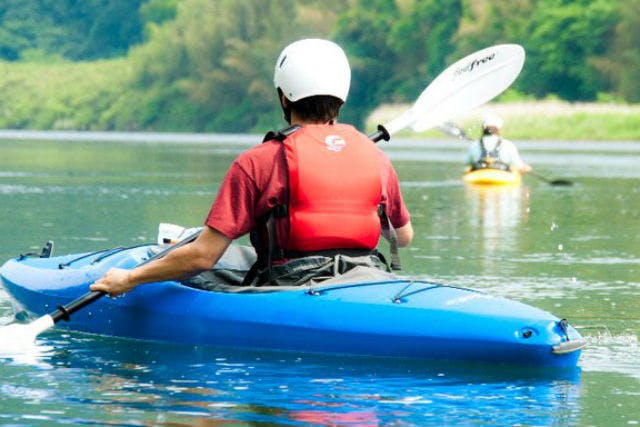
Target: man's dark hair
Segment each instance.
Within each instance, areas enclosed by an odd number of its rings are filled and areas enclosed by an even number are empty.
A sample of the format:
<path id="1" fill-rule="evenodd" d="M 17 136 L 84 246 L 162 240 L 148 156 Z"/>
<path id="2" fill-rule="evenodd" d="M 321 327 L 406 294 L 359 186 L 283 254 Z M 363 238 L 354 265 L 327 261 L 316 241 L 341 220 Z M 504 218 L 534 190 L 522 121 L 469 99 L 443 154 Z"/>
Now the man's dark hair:
<path id="1" fill-rule="evenodd" d="M 340 109 L 343 103 L 339 98 L 328 95 L 318 95 L 309 97 L 303 98 L 295 102 L 289 102 L 287 107 L 284 111 L 287 122 L 290 122 L 291 111 L 295 111 L 297 116 L 302 120 L 306 122 L 310 122 L 325 123 L 336 120 L 339 114 Z"/>
<path id="2" fill-rule="evenodd" d="M 497 128 L 492 126 L 488 126 L 483 128 L 483 133 L 482 131 L 483 136 L 494 135 L 498 133 L 498 129 Z"/>

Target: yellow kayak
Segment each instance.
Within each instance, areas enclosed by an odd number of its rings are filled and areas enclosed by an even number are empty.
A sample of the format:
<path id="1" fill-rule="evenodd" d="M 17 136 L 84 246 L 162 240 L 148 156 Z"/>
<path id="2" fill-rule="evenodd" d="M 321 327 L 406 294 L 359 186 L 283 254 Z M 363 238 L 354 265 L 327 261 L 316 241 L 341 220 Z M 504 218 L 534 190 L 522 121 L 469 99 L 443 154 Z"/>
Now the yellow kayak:
<path id="1" fill-rule="evenodd" d="M 475 185 L 518 185 L 521 181 L 521 173 L 491 168 L 484 168 L 482 169 L 478 169 L 466 172 L 463 175 L 463 181 Z"/>

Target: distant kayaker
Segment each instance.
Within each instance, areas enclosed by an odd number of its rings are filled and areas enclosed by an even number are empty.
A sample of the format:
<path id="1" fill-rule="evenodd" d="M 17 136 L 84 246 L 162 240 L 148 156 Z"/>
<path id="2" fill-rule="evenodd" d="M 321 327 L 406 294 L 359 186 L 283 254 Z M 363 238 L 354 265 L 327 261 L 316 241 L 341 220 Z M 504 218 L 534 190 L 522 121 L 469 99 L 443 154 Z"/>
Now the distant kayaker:
<path id="1" fill-rule="evenodd" d="M 288 128 L 267 134 L 263 143 L 241 154 L 231 165 L 214 200 L 202 231 L 195 241 L 172 251 L 162 258 L 132 270 L 113 269 L 91 286 L 92 290 L 104 291 L 114 296 L 125 292 L 142 283 L 185 278 L 212 268 L 234 240 L 249 233 L 258 258 L 242 284 L 248 285 L 299 285 L 313 278 L 328 277 L 345 272 L 355 266 L 381 266 L 376 248 L 381 233 L 396 241 L 398 248 L 411 243 L 413 232 L 409 213 L 402 199 L 398 178 L 389 160 L 373 142 L 350 125 L 337 123 L 340 108 L 346 100 L 350 85 L 350 67 L 344 51 L 332 41 L 305 38 L 291 44 L 282 51 L 275 64 L 274 83 Z"/>
<path id="2" fill-rule="evenodd" d="M 503 122 L 502 118 L 494 114 L 488 114 L 483 118 L 482 127 L 482 134 L 479 140 L 472 142 L 469 148 L 467 156 L 467 165 L 470 170 L 489 168 L 493 168 L 520 172 L 525 173 L 531 171 L 531 166 L 523 161 L 516 146 L 510 141 L 501 137 L 500 132 L 503 126 Z"/>

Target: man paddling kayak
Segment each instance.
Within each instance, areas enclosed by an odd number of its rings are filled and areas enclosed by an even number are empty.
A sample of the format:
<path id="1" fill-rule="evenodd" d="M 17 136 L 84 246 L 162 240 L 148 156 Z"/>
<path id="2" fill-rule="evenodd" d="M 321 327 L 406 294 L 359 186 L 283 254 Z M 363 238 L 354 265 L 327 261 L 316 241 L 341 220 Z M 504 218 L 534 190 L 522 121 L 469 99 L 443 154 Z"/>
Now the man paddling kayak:
<path id="1" fill-rule="evenodd" d="M 195 241 L 172 251 L 162 258 L 131 270 L 112 269 L 90 287 L 95 291 L 103 291 L 115 296 L 144 283 L 186 278 L 211 268 L 228 248 L 232 240 L 249 233 L 257 254 L 257 260 L 243 284 L 258 285 L 297 285 L 316 277 L 341 273 L 357 265 L 378 266 L 377 244 L 381 233 L 392 236 L 398 247 L 408 246 L 414 236 L 409 213 L 402 199 L 397 176 L 388 158 L 365 136 L 349 125 L 336 123 L 340 108 L 346 100 L 350 84 L 350 67 L 345 54 L 339 46 L 327 40 L 306 39 L 292 43 L 284 49 L 276 61 L 274 82 L 285 118 L 291 127 L 267 134 L 264 143 L 240 155 L 232 164 L 224 179 L 201 232 Z"/>
<path id="2" fill-rule="evenodd" d="M 494 114 L 490 114 L 484 117 L 482 124 L 482 134 L 481 138 L 470 145 L 467 156 L 467 165 L 469 170 L 491 168 L 523 173 L 530 172 L 532 168 L 523 161 L 516 146 L 509 140 L 502 137 L 500 133 L 503 123 L 502 118 Z"/>

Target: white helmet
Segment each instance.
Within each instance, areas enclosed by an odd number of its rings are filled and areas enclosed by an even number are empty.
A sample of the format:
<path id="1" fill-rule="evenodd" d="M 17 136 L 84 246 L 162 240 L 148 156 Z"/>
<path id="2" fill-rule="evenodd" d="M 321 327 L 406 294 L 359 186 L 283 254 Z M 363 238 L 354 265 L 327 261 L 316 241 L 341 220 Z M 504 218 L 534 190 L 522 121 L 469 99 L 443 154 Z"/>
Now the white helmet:
<path id="1" fill-rule="evenodd" d="M 336 44 L 328 40 L 316 39 L 303 39 L 290 44 L 281 53 L 275 65 L 274 80 L 275 87 L 281 89 L 286 98 L 293 102 L 307 97 L 319 95 L 331 95 L 345 102 L 347 97 L 350 85 L 350 67 L 344 51 Z"/>
<path id="2" fill-rule="evenodd" d="M 497 129 L 501 129 L 503 125 L 503 121 L 501 117 L 495 114 L 487 114 L 483 119 L 482 125 L 484 129 L 491 127 L 493 127 Z"/>

